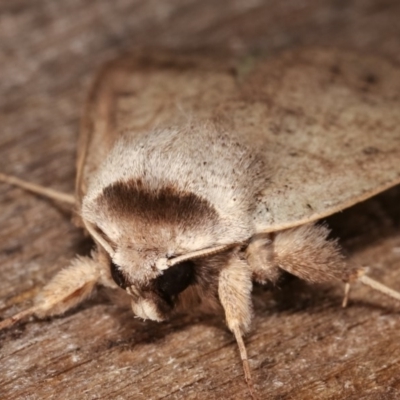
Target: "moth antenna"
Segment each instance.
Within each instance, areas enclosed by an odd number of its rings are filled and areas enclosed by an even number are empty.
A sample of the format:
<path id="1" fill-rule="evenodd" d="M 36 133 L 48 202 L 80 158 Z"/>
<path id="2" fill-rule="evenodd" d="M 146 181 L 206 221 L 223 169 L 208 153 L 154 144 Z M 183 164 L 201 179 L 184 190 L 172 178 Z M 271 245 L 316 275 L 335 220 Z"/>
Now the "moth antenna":
<path id="1" fill-rule="evenodd" d="M 237 243 L 233 243 L 235 244 L 222 245 L 196 251 L 190 253 L 175 257 L 166 261 L 166 266 L 171 267 L 177 264 L 187 260 L 190 260 L 216 254 L 224 251 L 232 247 L 238 246 L 237 245 Z"/>
<path id="2" fill-rule="evenodd" d="M 238 326 L 232 328 L 232 333 L 233 331 L 239 349 L 240 355 L 242 362 L 245 378 L 247 384 L 251 395 L 254 400 L 258 400 L 259 399 L 255 391 L 248 360 L 247 351 L 243 339 L 241 332 Z"/>
<path id="3" fill-rule="evenodd" d="M 0 331 L 1 331 L 10 327 L 26 318 L 31 316 L 34 315 L 38 308 L 37 306 L 33 306 L 18 313 L 0 322 Z"/>
<path id="4" fill-rule="evenodd" d="M 54 200 L 59 201 L 73 205 L 75 205 L 75 196 L 65 193 L 49 188 L 44 187 L 30 182 L 25 181 L 16 177 L 0 173 L 0 181 L 6 183 L 13 185 L 44 197 Z"/>
<path id="5" fill-rule="evenodd" d="M 83 221 L 85 226 L 88 231 L 97 242 L 107 251 L 110 256 L 112 256 L 115 252 L 111 245 L 103 238 L 101 234 L 99 234 L 96 230 L 91 224 L 84 220 Z"/>

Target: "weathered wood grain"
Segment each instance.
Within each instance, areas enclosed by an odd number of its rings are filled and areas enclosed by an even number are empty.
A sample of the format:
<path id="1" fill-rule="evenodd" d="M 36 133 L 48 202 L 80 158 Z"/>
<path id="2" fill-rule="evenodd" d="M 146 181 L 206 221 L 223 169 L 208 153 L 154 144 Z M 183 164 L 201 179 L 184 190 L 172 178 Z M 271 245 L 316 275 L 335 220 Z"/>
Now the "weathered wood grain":
<path id="1" fill-rule="evenodd" d="M 71 0 L 61 2 L 15 0 L 0 2 L 0 170 L 45 185 L 69 192 L 73 192 L 75 149 L 81 111 L 89 81 L 102 63 L 120 53 L 137 47 L 204 48 L 239 53 L 253 52 L 272 56 L 280 50 L 299 45 L 338 46 L 382 54 L 400 62 L 400 3 L 395 0 L 322 1 L 316 0 L 297 1 L 159 0 L 127 0 L 87 2 Z M 234 339 L 219 316 L 182 316 L 162 325 L 133 319 L 131 311 L 116 305 L 100 292 L 96 297 L 65 317 L 44 321 L 34 321 L 0 334 L 0 399 L 128 399 L 187 399 L 248 398 Z M 257 386 L 264 399 L 392 399 L 400 396 L 398 336 L 400 325 L 399 306 L 364 288 L 354 288 L 349 309 L 340 309 L 342 288 L 334 285 L 312 286 L 290 279 L 278 289 L 257 288 L 255 296 L 256 314 L 254 329 L 246 339 Z M 91 245 L 70 222 L 67 209 L 7 185 L 0 184 L 0 315 L 7 316 L 21 309 L 46 281 L 76 253 L 86 253 Z M 371 268 L 371 275 L 400 290 L 400 190 L 396 188 L 328 220 L 352 259 Z"/>

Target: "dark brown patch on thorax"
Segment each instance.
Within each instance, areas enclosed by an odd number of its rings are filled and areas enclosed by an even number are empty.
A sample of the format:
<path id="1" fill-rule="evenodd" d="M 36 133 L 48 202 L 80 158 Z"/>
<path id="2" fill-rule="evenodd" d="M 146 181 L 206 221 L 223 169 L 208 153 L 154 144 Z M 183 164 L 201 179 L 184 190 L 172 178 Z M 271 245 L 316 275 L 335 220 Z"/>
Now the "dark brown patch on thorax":
<path id="1" fill-rule="evenodd" d="M 140 220 L 142 222 L 154 224 L 184 224 L 188 226 L 198 225 L 205 221 L 212 221 L 216 222 L 218 215 L 214 207 L 205 199 L 193 193 L 183 191 L 171 185 L 163 186 L 157 189 L 152 189 L 140 179 L 124 182 L 120 181 L 107 186 L 99 197 L 98 202 L 105 205 L 109 211 L 114 214 L 126 216 Z"/>

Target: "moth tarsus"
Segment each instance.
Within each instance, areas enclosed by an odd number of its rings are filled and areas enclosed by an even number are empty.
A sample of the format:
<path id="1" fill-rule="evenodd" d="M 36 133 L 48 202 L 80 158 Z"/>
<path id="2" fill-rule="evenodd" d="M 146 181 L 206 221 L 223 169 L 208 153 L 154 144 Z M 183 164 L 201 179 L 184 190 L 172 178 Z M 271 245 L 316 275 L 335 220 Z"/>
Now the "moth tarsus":
<path id="1" fill-rule="evenodd" d="M 18 323 L 34 315 L 38 308 L 34 306 L 26 309 L 12 316 L 1 321 L 0 322 L 0 331 L 9 328 Z"/>
<path id="2" fill-rule="evenodd" d="M 400 302 L 400 292 L 393 289 L 377 281 L 366 274 L 366 268 L 359 268 L 353 272 L 345 283 L 345 290 L 344 297 L 342 303 L 343 308 L 347 307 L 351 288 L 351 285 L 358 282 L 383 295 Z"/>
<path id="3" fill-rule="evenodd" d="M 258 396 L 255 390 L 248 359 L 247 350 L 243 338 L 242 334 L 239 328 L 235 327 L 232 331 L 236 340 L 242 362 L 245 380 L 249 388 L 251 394 L 254 400 L 258 400 Z"/>
<path id="4" fill-rule="evenodd" d="M 345 308 L 347 307 L 348 303 L 349 297 L 351 286 L 349 282 L 346 282 L 345 284 L 344 297 L 342 303 L 342 307 Z"/>
<path id="5" fill-rule="evenodd" d="M 395 300 L 400 301 L 400 292 L 392 289 L 385 285 L 373 279 L 367 275 L 363 274 L 357 279 L 361 282 L 361 283 L 382 294 Z"/>
<path id="6" fill-rule="evenodd" d="M 211 58 L 205 63 L 199 59 L 174 57 L 169 64 L 158 57 L 117 62 L 103 72 L 92 87 L 83 121 L 78 151 L 76 196 L 67 195 L 1 174 L 0 179 L 40 195 L 75 206 L 80 222 L 93 238 L 96 247 L 90 256 L 77 258 L 55 276 L 36 299 L 32 308 L 0 323 L 3 329 L 31 315 L 41 317 L 62 314 L 88 297 L 96 284 L 119 289 L 130 298 L 133 312 L 141 318 L 162 321 L 177 310 L 201 302 L 213 309 L 219 305 L 224 310 L 227 324 L 237 340 L 246 380 L 255 395 L 243 335 L 249 330 L 252 319 L 252 282 L 276 282 L 284 270 L 309 282 L 342 281 L 346 282 L 343 306 L 348 302 L 351 269 L 344 259 L 336 241 L 329 238 L 329 228 L 315 222 L 400 183 L 400 168 L 398 146 L 400 138 L 398 68 L 384 60 L 368 56 L 366 62 L 360 62 L 360 56 L 347 52 L 314 49 L 287 53 L 268 63 L 256 63 L 239 79 L 232 73 L 231 64 Z M 380 83 L 365 94 L 357 90 L 364 63 L 377 71 Z M 360 273 L 356 280 L 398 301 L 400 294 Z M 377 135 L 373 127 L 380 126 L 383 114 L 385 125 L 394 127 Z M 333 64 L 342 70 L 341 76 L 332 81 L 330 73 Z M 314 115 L 316 111 L 334 124 L 324 124 Z M 365 143 L 380 150 L 376 152 L 365 151 Z M 284 146 L 289 132 L 291 147 Z M 352 116 L 364 116 L 362 124 Z"/>

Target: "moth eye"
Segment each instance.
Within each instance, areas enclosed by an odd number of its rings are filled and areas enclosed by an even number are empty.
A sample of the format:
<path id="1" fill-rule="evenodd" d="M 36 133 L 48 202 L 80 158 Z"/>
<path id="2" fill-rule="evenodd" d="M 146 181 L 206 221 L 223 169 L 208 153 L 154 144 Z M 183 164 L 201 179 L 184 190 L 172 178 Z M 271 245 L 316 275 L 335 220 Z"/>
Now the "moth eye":
<path id="1" fill-rule="evenodd" d="M 190 261 L 185 261 L 175 265 L 165 270 L 163 274 L 155 280 L 156 289 L 166 301 L 170 301 L 172 297 L 177 295 L 187 288 L 190 284 L 194 283 L 195 279 L 195 266 L 194 262 Z"/>
<path id="2" fill-rule="evenodd" d="M 120 267 L 111 261 L 110 269 L 112 278 L 117 285 L 123 289 L 125 289 L 128 285 L 129 287 L 129 282 L 121 270 Z"/>

